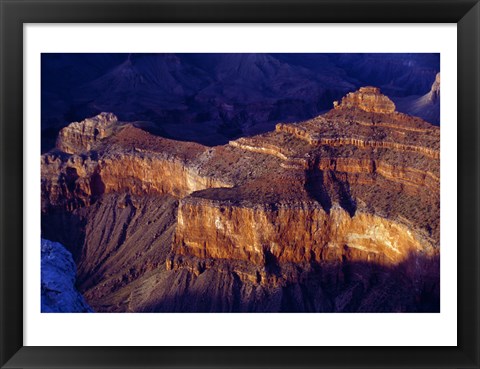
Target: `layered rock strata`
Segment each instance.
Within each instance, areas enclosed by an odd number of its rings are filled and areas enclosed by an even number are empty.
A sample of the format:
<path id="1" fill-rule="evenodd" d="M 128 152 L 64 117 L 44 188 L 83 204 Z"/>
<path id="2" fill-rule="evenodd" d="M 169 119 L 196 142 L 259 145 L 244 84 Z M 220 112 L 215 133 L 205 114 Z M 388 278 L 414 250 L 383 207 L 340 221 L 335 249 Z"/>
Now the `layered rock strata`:
<path id="1" fill-rule="evenodd" d="M 253 297 L 243 289 L 261 287 L 271 292 L 272 288 L 291 288 L 292 284 L 301 284 L 321 269 L 356 263 L 365 263 L 392 270 L 400 266 L 436 260 L 439 254 L 439 129 L 419 119 L 396 112 L 394 104 L 376 88 L 368 87 L 348 95 L 328 113 L 308 121 L 294 124 L 278 124 L 274 132 L 233 141 L 224 146 L 210 147 L 153 136 L 132 124 L 122 123 L 109 115 L 109 134 L 102 134 L 100 139 L 91 140 L 91 121 L 103 122 L 105 118 L 97 117 L 65 128 L 56 151 L 42 156 L 42 206 L 45 222 L 44 231 L 49 233 L 48 223 L 58 223 L 65 213 L 71 214 L 84 229 L 75 253 L 84 292 L 90 304 L 98 309 L 168 310 L 157 305 L 168 297 L 157 289 L 174 274 L 192 282 L 199 278 L 217 280 L 218 275 L 229 275 L 242 301 Z M 125 246 L 133 235 L 112 224 L 104 239 L 95 239 L 95 229 L 88 230 L 88 224 L 106 224 L 102 217 L 92 223 L 96 213 L 89 211 L 110 198 L 116 205 L 107 209 L 117 214 L 118 196 L 125 192 L 132 198 L 153 199 L 169 197 L 176 200 L 170 223 L 155 231 L 158 237 L 169 228 L 169 236 L 161 240 L 162 258 L 145 258 L 148 268 L 135 267 L 122 278 L 121 262 L 107 268 L 110 259 L 126 253 Z M 137 200 L 136 204 L 126 204 L 130 214 L 121 224 L 153 225 L 144 201 Z M 312 310 L 331 310 L 360 309 L 362 297 L 353 305 L 331 301 L 325 305 L 313 303 Z M 139 237 L 127 257 L 145 255 L 142 245 L 153 251 L 157 242 Z M 141 292 L 136 281 L 148 277 L 150 288 Z M 192 289 L 182 280 L 184 295 L 192 297 Z M 133 296 L 142 296 L 144 303 L 132 302 Z M 172 306 L 183 306 L 177 294 Z M 110 296 L 106 305 L 100 303 L 104 295 Z M 118 233 L 124 235 L 112 243 L 111 238 Z M 338 288 L 334 294 L 339 296 L 347 291 Z M 87 132 L 85 138 L 79 138 L 78 132 Z M 258 310 L 266 309 L 264 305 L 258 305 Z M 115 299 L 130 299 L 121 303 Z M 127 298 L 128 285 L 132 288 Z"/>
<path id="2" fill-rule="evenodd" d="M 72 154 L 75 153 L 88 151 L 94 147 L 96 143 L 111 135 L 117 126 L 118 119 L 113 113 L 102 113 L 98 115 L 80 122 L 75 122 L 60 130 L 56 143 L 56 147 L 66 153 Z"/>
<path id="3" fill-rule="evenodd" d="M 367 112 L 383 113 L 393 113 L 395 110 L 395 104 L 386 96 L 381 94 L 379 88 L 369 86 L 360 88 L 358 91 L 352 92 L 343 97 L 340 104 L 336 100 L 334 103 L 334 109 L 353 108 L 360 109 Z"/>

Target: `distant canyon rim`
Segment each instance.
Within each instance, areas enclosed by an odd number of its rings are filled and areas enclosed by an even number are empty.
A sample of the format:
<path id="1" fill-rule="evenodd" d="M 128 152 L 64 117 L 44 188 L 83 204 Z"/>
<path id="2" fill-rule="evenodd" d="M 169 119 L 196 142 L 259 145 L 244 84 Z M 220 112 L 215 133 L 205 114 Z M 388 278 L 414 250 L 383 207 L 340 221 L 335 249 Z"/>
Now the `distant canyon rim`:
<path id="1" fill-rule="evenodd" d="M 277 122 L 300 122 L 319 115 L 331 109 L 333 101 L 341 99 L 344 95 L 363 86 L 377 86 L 394 102 L 398 111 L 418 117 L 439 126 L 439 94 L 435 94 L 436 77 L 440 71 L 440 55 L 427 53 L 404 54 L 399 53 L 213 53 L 137 54 L 85 53 L 80 54 L 44 53 L 42 57 L 42 73 L 41 96 L 42 154 L 54 148 L 58 132 L 70 123 L 94 116 L 102 112 L 114 112 L 120 121 L 143 122 L 143 128 L 156 135 L 177 140 L 195 142 L 209 146 L 223 145 L 238 138 L 273 131 Z"/>
<path id="2" fill-rule="evenodd" d="M 277 123 L 273 131 L 233 140 L 224 145 L 210 146 L 165 138 L 147 131 L 142 123 L 120 121 L 114 113 L 105 113 L 70 124 L 60 130 L 54 148 L 41 156 L 42 238 L 62 243 L 72 254 L 76 265 L 76 287 L 94 311 L 111 312 L 439 312 L 440 202 L 440 128 L 420 118 L 398 112 L 396 104 L 377 87 L 365 86 L 335 101 L 333 109 L 317 117 L 296 123 Z M 429 102 L 439 94 L 439 85 L 431 88 Z"/>

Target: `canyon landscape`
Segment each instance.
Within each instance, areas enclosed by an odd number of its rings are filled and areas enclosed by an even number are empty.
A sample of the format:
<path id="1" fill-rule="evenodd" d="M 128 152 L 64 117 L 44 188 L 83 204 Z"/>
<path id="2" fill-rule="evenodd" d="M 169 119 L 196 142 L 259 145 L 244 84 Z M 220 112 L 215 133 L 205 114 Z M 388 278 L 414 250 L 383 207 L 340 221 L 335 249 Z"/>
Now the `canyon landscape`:
<path id="1" fill-rule="evenodd" d="M 438 54 L 98 54 L 87 56 L 44 53 L 42 59 L 41 249 L 42 261 L 42 312 L 440 312 L 440 74 Z M 74 63 L 82 63 L 73 76 Z"/>

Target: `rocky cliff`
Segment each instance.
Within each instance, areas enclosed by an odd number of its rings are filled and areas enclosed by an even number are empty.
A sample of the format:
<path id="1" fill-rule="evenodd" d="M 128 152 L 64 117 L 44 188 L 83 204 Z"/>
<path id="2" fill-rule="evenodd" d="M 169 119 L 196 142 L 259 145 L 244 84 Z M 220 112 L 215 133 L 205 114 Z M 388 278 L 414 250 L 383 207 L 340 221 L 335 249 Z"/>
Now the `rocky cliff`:
<path id="1" fill-rule="evenodd" d="M 380 93 L 380 89 L 378 88 L 369 86 L 360 88 L 358 91 L 352 92 L 343 97 L 340 104 L 335 100 L 334 105 L 335 109 L 356 108 L 367 112 L 384 113 L 393 113 L 395 110 L 395 104 L 386 96 Z"/>
<path id="2" fill-rule="evenodd" d="M 76 153 L 87 152 L 93 148 L 98 142 L 112 134 L 118 123 L 118 119 L 113 113 L 102 113 L 94 117 L 80 122 L 75 122 L 60 130 L 56 143 L 56 147 L 63 152 L 71 154 Z"/>
<path id="3" fill-rule="evenodd" d="M 349 94 L 329 112 L 311 120 L 293 124 L 277 124 L 275 131 L 232 141 L 227 145 L 212 147 L 166 139 L 146 132 L 134 124 L 121 123 L 112 115 L 102 115 L 65 128 L 56 150 L 42 156 L 42 231 L 64 242 L 73 251 L 79 270 L 80 287 L 89 302 L 96 310 L 117 311 L 220 311 L 250 311 L 309 310 L 324 311 L 434 310 L 438 307 L 439 207 L 439 129 L 420 119 L 396 112 L 394 103 L 376 88 L 366 87 Z M 398 273 L 405 273 L 398 287 L 400 294 L 385 287 L 397 280 Z M 388 294 L 394 303 L 390 305 L 379 297 Z M 90 134 L 107 125 L 104 133 Z M 265 301 L 268 296 L 276 301 L 270 304 Z M 300 305 L 292 299 L 304 300 Z"/>
<path id="4" fill-rule="evenodd" d="M 70 253 L 61 244 L 43 239 L 41 241 L 41 312 L 92 312 L 91 307 L 85 302 L 84 298 L 78 291 L 75 286 L 76 276 L 76 267 Z"/>

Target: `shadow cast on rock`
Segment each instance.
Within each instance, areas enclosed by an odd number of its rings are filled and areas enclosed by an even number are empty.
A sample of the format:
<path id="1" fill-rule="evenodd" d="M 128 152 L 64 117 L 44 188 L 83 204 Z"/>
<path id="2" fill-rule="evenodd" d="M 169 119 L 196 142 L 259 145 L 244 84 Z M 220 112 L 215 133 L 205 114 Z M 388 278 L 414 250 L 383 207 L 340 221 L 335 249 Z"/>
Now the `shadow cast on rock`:
<path id="1" fill-rule="evenodd" d="M 197 276 L 186 270 L 169 271 L 170 275 L 155 287 L 150 299 L 144 303 L 139 303 L 137 311 L 146 312 L 350 312 L 380 313 L 385 312 L 440 312 L 440 290 L 439 257 L 428 257 L 420 255 L 411 255 L 403 262 L 394 266 L 388 266 L 367 262 L 348 262 L 327 263 L 312 265 L 310 269 L 299 273 L 299 280 L 286 283 L 282 286 L 271 286 L 242 281 L 233 273 L 228 274 L 210 269 Z"/>

